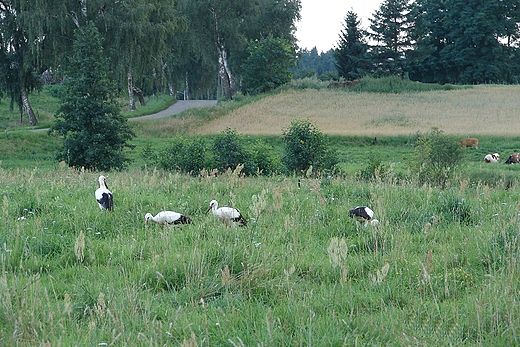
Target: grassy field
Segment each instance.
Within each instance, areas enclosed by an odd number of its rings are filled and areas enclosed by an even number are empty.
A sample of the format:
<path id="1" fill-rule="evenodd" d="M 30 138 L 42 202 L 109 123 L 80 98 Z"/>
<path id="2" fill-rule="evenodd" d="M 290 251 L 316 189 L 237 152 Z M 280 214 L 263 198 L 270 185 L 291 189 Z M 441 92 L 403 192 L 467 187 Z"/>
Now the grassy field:
<path id="1" fill-rule="evenodd" d="M 126 171 L 104 173 L 115 196 L 115 210 L 111 213 L 100 211 L 94 198 L 99 173 L 74 170 L 52 160 L 52 150 L 59 142 L 43 133 L 5 127 L 0 136 L 0 184 L 2 204 L 0 215 L 0 345 L 11 346 L 482 346 L 519 345 L 520 307 L 520 213 L 519 166 L 482 163 L 484 154 L 499 152 L 503 162 L 509 154 L 520 150 L 520 137 L 513 131 L 519 86 L 484 86 L 457 90 L 394 94 L 362 93 L 323 89 L 288 91 L 254 99 L 240 98 L 209 109 L 191 110 L 173 118 L 130 123 L 137 134 L 133 165 Z M 172 136 L 204 136 L 209 140 L 229 125 L 249 140 L 261 139 L 279 149 L 281 132 L 295 117 L 310 118 L 340 152 L 341 176 L 315 178 L 294 176 L 248 177 L 232 171 L 216 176 L 207 172 L 189 176 L 145 167 L 140 154 L 145 146 L 164 147 Z M 480 137 L 480 148 L 465 150 L 465 161 L 444 190 L 419 186 L 410 166 L 416 134 L 427 130 L 436 125 L 450 135 Z M 249 221 L 248 228 L 226 228 L 205 211 L 211 199 L 239 208 Z M 174 228 L 144 224 L 144 213 L 174 210 L 193 218 L 193 224 Z M 370 205 L 381 225 L 367 228 L 348 218 L 348 210 L 358 205 Z M 371 180 L 361 179 L 359 173 L 375 158 L 380 158 L 386 173 Z"/>
<path id="2" fill-rule="evenodd" d="M 93 197 L 98 174 L 58 167 L 54 170 L 1 170 L 3 203 L 0 223 L 4 231 L 0 234 L 2 274 L 0 278 L 0 306 L 1 344 L 13 346 L 53 345 L 197 346 L 237 346 L 422 345 L 518 345 L 520 266 L 518 260 L 519 196 L 517 183 L 507 191 L 465 181 L 444 191 L 417 187 L 413 182 L 400 184 L 364 183 L 351 179 L 303 179 L 301 189 L 291 177 L 245 178 L 235 173 L 194 177 L 143 170 L 108 174 L 108 183 L 115 196 L 116 206 L 113 214 L 100 211 Z M 204 211 L 211 199 L 240 208 L 250 222 L 248 228 L 226 228 Z M 156 225 L 144 226 L 144 213 L 170 209 L 189 215 L 195 223 L 179 228 L 166 228 Z M 382 224 L 378 227 L 357 226 L 348 216 L 348 209 L 361 204 L 371 205 Z"/>

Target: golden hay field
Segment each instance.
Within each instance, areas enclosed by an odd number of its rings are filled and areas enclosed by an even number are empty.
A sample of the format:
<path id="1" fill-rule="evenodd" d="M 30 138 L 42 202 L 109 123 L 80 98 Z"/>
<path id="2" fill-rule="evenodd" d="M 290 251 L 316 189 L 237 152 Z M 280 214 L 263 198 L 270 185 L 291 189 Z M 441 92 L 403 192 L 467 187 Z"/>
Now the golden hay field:
<path id="1" fill-rule="evenodd" d="M 464 136 L 489 135 L 515 136 L 520 134 L 520 86 L 488 85 L 459 90 L 396 94 L 355 93 L 336 90 L 315 90 L 289 91 L 263 99 L 240 108 L 223 117 L 190 129 L 191 134 L 211 134 L 218 133 L 228 128 L 236 129 L 238 133 L 254 135 L 281 135 L 283 129 L 289 127 L 293 118 L 310 119 L 323 133 L 333 135 L 360 135 L 372 136 L 407 135 L 418 132 L 425 132 L 436 126 L 447 134 Z"/>

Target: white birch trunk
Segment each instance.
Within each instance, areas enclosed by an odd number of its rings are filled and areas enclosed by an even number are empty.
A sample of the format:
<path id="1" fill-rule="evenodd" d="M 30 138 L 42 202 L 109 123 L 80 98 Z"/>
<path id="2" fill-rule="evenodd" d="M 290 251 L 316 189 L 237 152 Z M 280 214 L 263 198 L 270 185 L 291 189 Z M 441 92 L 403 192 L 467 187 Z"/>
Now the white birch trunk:
<path id="1" fill-rule="evenodd" d="M 33 126 L 37 125 L 37 120 L 34 112 L 30 104 L 27 93 L 24 86 L 22 86 L 20 92 L 21 92 L 21 96 L 23 112 L 26 114 L 28 121 L 29 126 Z"/>
<path id="2" fill-rule="evenodd" d="M 215 27 L 216 39 L 216 46 L 218 54 L 219 68 L 219 75 L 220 75 L 223 88 L 224 95 L 227 100 L 231 100 L 233 95 L 236 91 L 236 86 L 233 74 L 229 65 L 227 54 L 225 47 L 220 34 L 216 12 L 214 9 L 210 9 L 213 15 Z"/>
<path id="3" fill-rule="evenodd" d="M 134 97 L 133 78 L 131 72 L 129 72 L 128 75 L 128 84 L 129 104 L 129 110 L 132 111 L 136 110 L 135 100 Z"/>

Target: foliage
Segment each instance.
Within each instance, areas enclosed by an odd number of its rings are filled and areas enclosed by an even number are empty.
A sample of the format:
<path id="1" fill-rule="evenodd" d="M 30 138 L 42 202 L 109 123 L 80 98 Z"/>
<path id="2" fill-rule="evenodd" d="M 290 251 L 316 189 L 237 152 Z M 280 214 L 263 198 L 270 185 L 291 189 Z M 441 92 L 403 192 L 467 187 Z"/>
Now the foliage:
<path id="1" fill-rule="evenodd" d="M 428 185 L 437 186 L 443 189 L 445 188 L 449 179 L 455 174 L 457 167 L 461 164 L 463 157 L 463 151 L 457 140 L 451 136 L 445 136 L 441 130 L 434 128 L 429 133 L 419 136 L 415 150 L 415 169 L 418 173 L 419 183 Z"/>
<path id="2" fill-rule="evenodd" d="M 377 50 L 373 51 L 374 57 L 373 64 L 378 67 L 372 72 L 376 76 L 382 76 L 395 75 L 404 76 L 404 62 L 405 54 L 411 44 L 411 37 L 410 33 L 413 26 L 413 19 L 408 15 L 411 12 L 409 0 L 384 0 L 370 19 L 370 34 L 371 39 L 377 42 Z"/>
<path id="3" fill-rule="evenodd" d="M 291 47 L 288 43 L 278 38 L 269 37 L 255 42 L 248 48 L 249 55 L 242 68 L 243 72 L 243 87 L 244 93 L 253 95 L 270 91 L 290 81 L 291 79 L 291 74 L 289 70 L 295 63 Z"/>
<path id="4" fill-rule="evenodd" d="M 283 130 L 284 153 L 282 160 L 288 172 L 295 172 L 300 173 L 307 172 L 310 168 L 315 172 L 319 172 L 325 170 L 332 170 L 338 162 L 335 151 L 328 147 L 324 136 L 315 125 L 308 120 L 295 119 L 291 122 L 291 126 Z"/>
<path id="5" fill-rule="evenodd" d="M 380 180 L 384 178 L 387 173 L 387 169 L 385 165 L 381 159 L 378 155 L 373 154 L 368 158 L 366 166 L 358 173 L 359 179 L 366 181 Z"/>
<path id="6" fill-rule="evenodd" d="M 377 78 L 370 76 L 366 76 L 360 80 L 358 84 L 352 86 L 348 89 L 354 91 L 372 93 L 389 93 L 398 94 L 403 93 L 418 92 L 440 90 L 451 90 L 463 88 L 471 88 L 467 86 L 459 86 L 448 84 L 441 85 L 437 84 L 429 84 L 412 81 L 407 78 L 403 78 L 396 76 L 390 76 Z"/>
<path id="7" fill-rule="evenodd" d="M 74 58 L 68 68 L 70 78 L 66 82 L 66 89 L 63 96 L 63 103 L 60 107 L 56 116 L 56 122 L 50 131 L 64 138 L 63 144 L 56 156 L 56 160 L 63 160 L 70 166 L 95 170 L 101 170 L 120 169 L 124 168 L 128 161 L 123 152 L 125 147 L 130 147 L 128 142 L 133 135 L 125 120 L 120 114 L 120 107 L 115 98 L 115 90 L 109 78 L 100 38 L 96 28 L 91 24 L 82 29 L 78 29 L 76 35 Z"/>
<path id="8" fill-rule="evenodd" d="M 326 88 L 330 82 L 327 81 L 325 82 L 320 79 L 316 77 L 306 77 L 299 79 L 293 79 L 289 82 L 279 87 L 276 91 L 298 90 L 307 89 L 314 89 L 318 90 Z"/>
<path id="9" fill-rule="evenodd" d="M 415 1 L 413 12 L 415 19 L 415 27 L 412 34 L 416 41 L 412 51 L 409 73 L 411 79 L 426 82 L 471 84 L 482 83 L 517 83 L 519 79 L 518 68 L 518 50 L 517 45 L 519 38 L 517 27 L 520 20 L 520 8 L 516 2 L 511 0 L 497 2 L 484 0 L 480 1 L 458 0 L 442 1 L 438 0 L 432 1 Z"/>
<path id="10" fill-rule="evenodd" d="M 361 27 L 361 22 L 356 13 L 349 11 L 345 18 L 338 42 L 338 47 L 334 52 L 334 56 L 336 60 L 335 65 L 340 77 L 350 80 L 358 79 L 363 77 L 371 71 L 372 65 L 368 54 L 369 46 L 366 42 L 367 34 Z"/>
<path id="11" fill-rule="evenodd" d="M 0 97 L 6 95 L 10 98 L 11 104 L 11 110 L 16 104 L 21 116 L 24 112 L 30 126 L 37 125 L 37 120 L 29 101 L 28 94 L 35 91 L 40 90 L 42 86 L 38 74 L 39 67 L 38 64 L 41 59 L 42 43 L 38 36 L 32 36 L 36 33 L 30 26 L 31 19 L 33 16 L 41 20 L 41 14 L 36 11 L 31 11 L 25 14 L 25 7 L 23 2 L 13 1 L 6 1 L 0 5 L 0 34 Z"/>
<path id="12" fill-rule="evenodd" d="M 145 160 L 148 164 L 165 170 L 182 172 L 187 174 L 198 175 L 201 170 L 209 167 L 206 150 L 207 145 L 203 138 L 183 139 L 185 138 L 177 137 L 172 139 L 169 145 L 165 148 L 157 153 L 154 152 L 148 147 L 144 149 L 142 154 Z"/>
<path id="13" fill-rule="evenodd" d="M 214 141 L 213 146 L 215 154 L 217 168 L 221 171 L 225 171 L 229 169 L 233 170 L 240 165 L 245 165 L 248 155 L 236 130 L 234 129 L 228 128 L 221 133 L 220 133 Z M 247 172 L 249 168 L 244 167 Z"/>
<path id="14" fill-rule="evenodd" d="M 298 79 L 317 77 L 322 80 L 324 79 L 329 80 L 330 76 L 337 75 L 334 65 L 335 60 L 334 53 L 332 49 L 326 52 L 318 53 L 317 48 L 315 47 L 310 50 L 302 49 L 298 52 L 298 59 L 296 67 L 291 69 L 293 76 L 293 78 Z"/>

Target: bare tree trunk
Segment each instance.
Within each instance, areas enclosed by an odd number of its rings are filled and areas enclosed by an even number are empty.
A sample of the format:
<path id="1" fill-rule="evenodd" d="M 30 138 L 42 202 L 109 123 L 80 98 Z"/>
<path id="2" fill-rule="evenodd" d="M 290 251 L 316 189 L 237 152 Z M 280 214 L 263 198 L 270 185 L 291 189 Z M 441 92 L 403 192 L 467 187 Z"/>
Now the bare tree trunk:
<path id="1" fill-rule="evenodd" d="M 139 101 L 141 106 L 145 106 L 146 104 L 146 102 L 143 93 L 141 89 L 135 86 L 133 86 L 133 90 L 138 96 Z"/>
<path id="2" fill-rule="evenodd" d="M 130 111 L 135 111 L 136 109 L 136 108 L 133 91 L 134 91 L 133 82 L 133 78 L 131 72 L 128 72 L 128 84 L 129 102 L 129 107 Z"/>
<path id="3" fill-rule="evenodd" d="M 236 93 L 236 85 L 234 76 L 228 62 L 227 54 L 224 43 L 221 36 L 219 29 L 217 16 L 215 9 L 210 9 L 213 15 L 215 27 L 216 39 L 216 46 L 218 54 L 219 66 L 219 73 L 223 86 L 224 95 L 228 101 L 232 99 L 232 95 Z"/>
<path id="4" fill-rule="evenodd" d="M 188 79 L 188 71 L 186 71 L 185 74 L 185 89 L 184 98 L 185 100 L 189 100 L 190 98 L 189 84 Z"/>
<path id="5" fill-rule="evenodd" d="M 21 94 L 22 107 L 27 117 L 29 125 L 33 126 L 37 125 L 37 120 L 34 112 L 30 104 L 28 96 L 24 86 L 22 85 L 20 90 Z"/>

